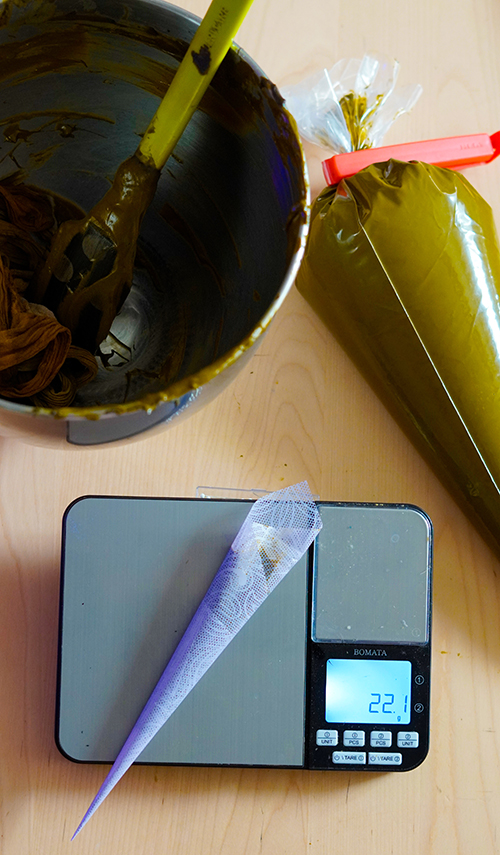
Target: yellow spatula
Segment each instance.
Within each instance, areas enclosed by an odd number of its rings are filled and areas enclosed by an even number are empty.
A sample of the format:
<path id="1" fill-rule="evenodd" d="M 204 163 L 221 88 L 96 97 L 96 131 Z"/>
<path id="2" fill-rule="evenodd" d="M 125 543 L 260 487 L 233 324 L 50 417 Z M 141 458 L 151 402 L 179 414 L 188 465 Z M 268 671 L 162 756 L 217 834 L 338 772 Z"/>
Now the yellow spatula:
<path id="1" fill-rule="evenodd" d="M 161 169 L 172 152 L 231 45 L 233 39 L 253 0 L 213 0 L 135 154 L 120 165 L 110 189 L 84 219 L 62 223 L 55 235 L 48 258 L 38 277 L 31 299 L 50 308 L 61 323 L 72 331 L 73 343 L 94 352 L 106 335 L 131 286 L 137 239 L 143 216 L 154 196 Z"/>

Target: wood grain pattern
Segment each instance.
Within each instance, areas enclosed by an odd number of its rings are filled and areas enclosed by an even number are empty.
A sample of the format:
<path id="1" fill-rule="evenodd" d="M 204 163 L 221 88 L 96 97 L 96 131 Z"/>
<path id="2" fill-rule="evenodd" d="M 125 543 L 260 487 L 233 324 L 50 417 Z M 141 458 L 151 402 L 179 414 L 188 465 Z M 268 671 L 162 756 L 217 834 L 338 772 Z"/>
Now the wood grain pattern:
<path id="1" fill-rule="evenodd" d="M 0 792 L 0 851 L 6 855 L 61 855 L 66 852 L 135 855 L 380 855 L 495 855 L 500 852 L 500 566 L 496 558 L 427 466 L 332 337 L 295 290 L 291 292 L 251 362 L 223 394 L 198 414 L 159 435 L 124 447 L 63 453 L 0 439 Z M 408 774 L 330 774 L 293 771 L 133 767 L 73 845 L 68 840 L 104 777 L 104 768 L 72 764 L 59 755 L 53 740 L 56 675 L 60 535 L 63 509 L 80 494 L 108 494 L 194 496 L 197 485 L 274 489 L 306 478 L 323 500 L 414 502 L 430 513 L 435 529 L 434 645 L 431 752 L 422 767 Z M 500 6 L 496 0 L 439 1 L 382 0 L 369 4 L 360 0 L 256 0 L 237 39 L 278 85 L 297 80 L 344 57 L 374 49 L 401 60 L 401 83 L 421 82 L 425 91 L 415 110 L 392 128 L 386 142 L 497 130 L 500 111 Z M 468 176 L 500 219 L 500 164 L 469 171 Z M 322 189 L 319 149 L 306 145 L 313 195 Z M 188 9 L 203 15 L 205 2 L 190 0 Z"/>

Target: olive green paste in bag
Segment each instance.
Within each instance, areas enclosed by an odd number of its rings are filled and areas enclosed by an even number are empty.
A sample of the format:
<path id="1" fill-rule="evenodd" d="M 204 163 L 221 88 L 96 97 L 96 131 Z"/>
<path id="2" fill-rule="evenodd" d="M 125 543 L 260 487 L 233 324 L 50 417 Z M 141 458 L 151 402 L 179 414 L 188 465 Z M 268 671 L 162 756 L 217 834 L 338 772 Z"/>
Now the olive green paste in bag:
<path id="1" fill-rule="evenodd" d="M 308 247 L 296 282 L 299 289 L 356 362 L 448 486 L 480 518 L 500 546 L 500 252 L 491 208 L 460 173 L 422 163 L 391 161 L 371 166 L 325 191 L 314 201 Z"/>

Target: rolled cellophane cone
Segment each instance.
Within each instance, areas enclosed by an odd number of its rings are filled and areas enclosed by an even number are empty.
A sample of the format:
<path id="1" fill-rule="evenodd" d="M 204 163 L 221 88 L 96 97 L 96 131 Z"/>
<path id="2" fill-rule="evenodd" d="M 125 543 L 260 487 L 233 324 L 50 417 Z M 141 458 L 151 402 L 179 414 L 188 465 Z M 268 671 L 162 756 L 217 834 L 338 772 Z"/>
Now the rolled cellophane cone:
<path id="1" fill-rule="evenodd" d="M 306 481 L 262 497 L 252 507 L 202 601 L 101 787 L 72 838 L 76 836 L 115 785 L 231 641 L 283 578 L 305 553 L 322 527 L 321 519 Z"/>
<path id="2" fill-rule="evenodd" d="M 370 167 L 324 191 L 314 203 L 309 241 L 297 282 L 298 288 L 327 324 L 385 401 L 463 507 L 473 512 L 500 546 L 500 254 L 491 208 L 460 173 L 425 164 L 390 161 Z"/>

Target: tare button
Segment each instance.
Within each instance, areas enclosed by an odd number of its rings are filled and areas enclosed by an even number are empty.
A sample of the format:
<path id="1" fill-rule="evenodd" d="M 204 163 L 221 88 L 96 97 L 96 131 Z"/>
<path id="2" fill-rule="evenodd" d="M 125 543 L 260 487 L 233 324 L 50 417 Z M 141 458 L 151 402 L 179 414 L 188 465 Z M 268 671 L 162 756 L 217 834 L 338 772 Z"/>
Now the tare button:
<path id="1" fill-rule="evenodd" d="M 369 765 L 382 765 L 394 766 L 402 764 L 402 756 L 400 753 L 376 752 L 369 752 Z"/>
<path id="2" fill-rule="evenodd" d="M 351 764 L 355 765 L 366 764 L 366 753 L 362 752 L 348 751 L 335 751 L 332 756 L 332 760 L 334 764 Z"/>

